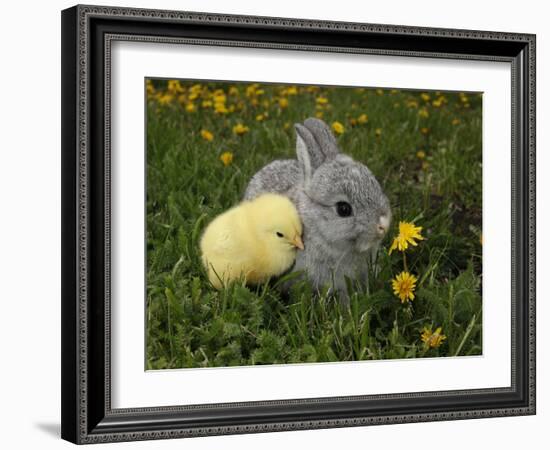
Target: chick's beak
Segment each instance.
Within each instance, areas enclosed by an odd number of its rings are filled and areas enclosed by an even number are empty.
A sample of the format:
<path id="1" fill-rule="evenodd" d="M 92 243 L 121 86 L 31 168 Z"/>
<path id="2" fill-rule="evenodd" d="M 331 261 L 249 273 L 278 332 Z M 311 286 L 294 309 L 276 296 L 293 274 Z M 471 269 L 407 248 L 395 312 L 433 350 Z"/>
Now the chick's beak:
<path id="1" fill-rule="evenodd" d="M 292 241 L 292 244 L 296 247 L 301 250 L 304 250 L 304 245 L 300 236 L 301 235 L 296 235 Z"/>

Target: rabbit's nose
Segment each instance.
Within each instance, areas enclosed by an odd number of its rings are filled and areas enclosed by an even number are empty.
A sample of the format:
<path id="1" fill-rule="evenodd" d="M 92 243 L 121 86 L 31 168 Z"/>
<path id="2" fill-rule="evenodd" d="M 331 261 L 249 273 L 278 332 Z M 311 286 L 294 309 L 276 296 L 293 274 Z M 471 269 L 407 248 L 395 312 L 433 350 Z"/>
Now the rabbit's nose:
<path id="1" fill-rule="evenodd" d="M 390 221 L 389 217 L 385 215 L 382 215 L 379 220 L 378 224 L 377 225 L 377 231 L 380 236 L 384 236 L 388 230 Z"/>

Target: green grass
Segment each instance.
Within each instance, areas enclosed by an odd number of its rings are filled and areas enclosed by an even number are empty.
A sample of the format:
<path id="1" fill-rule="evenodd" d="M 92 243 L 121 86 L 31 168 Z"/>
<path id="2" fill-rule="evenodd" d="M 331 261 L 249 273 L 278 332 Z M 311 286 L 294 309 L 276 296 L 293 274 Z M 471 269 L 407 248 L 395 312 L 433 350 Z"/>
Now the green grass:
<path id="1" fill-rule="evenodd" d="M 481 354 L 482 303 L 481 298 L 481 95 L 475 94 L 442 93 L 327 87 L 314 88 L 298 87 L 296 95 L 287 95 L 281 85 L 260 85 L 261 95 L 247 95 L 248 84 L 203 83 L 197 99 L 191 88 L 196 82 L 170 83 L 156 79 L 148 84 L 147 124 L 147 369 L 425 357 Z M 211 287 L 201 265 L 198 246 L 202 230 L 212 218 L 240 201 L 251 175 L 276 158 L 294 158 L 295 136 L 293 125 L 321 111 L 326 123 L 341 122 L 346 130 L 337 138 L 343 151 L 369 166 L 382 185 L 392 204 L 393 223 L 379 254 L 380 273 L 370 279 L 366 290 L 353 292 L 348 306 L 327 295 L 314 296 L 306 283 L 297 284 L 287 296 L 277 290 L 277 280 L 253 288 L 236 283 L 219 292 Z M 424 240 L 406 252 L 408 270 L 418 277 L 414 301 L 403 304 L 392 292 L 390 280 L 403 270 L 402 252 L 387 253 L 401 219 L 423 227 Z M 447 339 L 434 349 L 421 342 L 423 328 L 441 328 Z M 216 114 L 211 106 L 201 107 L 218 88 L 225 92 L 228 114 Z M 248 126 L 250 131 L 240 137 L 232 132 L 237 122 Z M 233 153 L 233 162 L 226 167 L 219 158 L 224 151 Z M 368 123 L 352 124 L 361 114 L 368 114 Z M 200 136 L 203 129 L 214 134 L 211 142 Z M 320 110 L 316 105 L 318 96 L 329 100 Z M 257 122 L 256 116 L 268 112 L 266 120 Z M 288 99 L 288 106 L 281 105 L 280 98 Z M 191 102 L 196 110 L 186 110 Z"/>

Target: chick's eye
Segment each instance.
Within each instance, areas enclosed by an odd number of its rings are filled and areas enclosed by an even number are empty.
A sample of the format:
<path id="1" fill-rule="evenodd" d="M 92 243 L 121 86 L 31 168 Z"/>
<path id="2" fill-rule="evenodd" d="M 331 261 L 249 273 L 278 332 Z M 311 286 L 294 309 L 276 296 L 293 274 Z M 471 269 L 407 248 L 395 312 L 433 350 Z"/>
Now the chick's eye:
<path id="1" fill-rule="evenodd" d="M 342 217 L 346 217 L 351 216 L 352 212 L 352 207 L 349 203 L 341 201 L 342 202 L 337 202 L 336 206 L 337 214 Z"/>
<path id="2" fill-rule="evenodd" d="M 284 237 L 283 233 L 277 232 L 276 231 L 276 235 L 280 238 L 283 238 Z"/>

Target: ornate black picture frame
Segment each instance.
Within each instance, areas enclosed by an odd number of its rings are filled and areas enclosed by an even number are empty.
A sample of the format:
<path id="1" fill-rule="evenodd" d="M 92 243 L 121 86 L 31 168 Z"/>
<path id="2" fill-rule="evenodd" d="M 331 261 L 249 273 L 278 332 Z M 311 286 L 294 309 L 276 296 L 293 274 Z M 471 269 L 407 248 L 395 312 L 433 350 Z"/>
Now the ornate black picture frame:
<path id="1" fill-rule="evenodd" d="M 90 443 L 245 433 L 535 414 L 535 35 L 524 34 L 317 21 L 89 6 L 76 6 L 62 12 L 62 438 L 79 444 Z M 503 388 L 324 398 L 128 409 L 111 408 L 110 299 L 110 90 L 110 45 L 115 40 L 134 40 L 163 43 L 187 42 L 197 44 L 424 57 L 509 62 L 512 68 L 512 316 L 512 386 Z"/>

